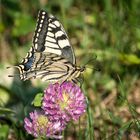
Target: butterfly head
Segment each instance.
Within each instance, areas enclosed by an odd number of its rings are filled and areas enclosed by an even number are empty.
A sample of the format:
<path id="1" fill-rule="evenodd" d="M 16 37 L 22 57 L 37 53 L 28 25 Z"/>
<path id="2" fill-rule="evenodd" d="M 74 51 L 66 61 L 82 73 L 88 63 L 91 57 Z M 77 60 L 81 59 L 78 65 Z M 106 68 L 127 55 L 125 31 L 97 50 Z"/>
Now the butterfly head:
<path id="1" fill-rule="evenodd" d="M 85 71 L 86 67 L 85 66 L 81 66 L 83 67 L 80 67 L 80 71 L 81 73 Z"/>

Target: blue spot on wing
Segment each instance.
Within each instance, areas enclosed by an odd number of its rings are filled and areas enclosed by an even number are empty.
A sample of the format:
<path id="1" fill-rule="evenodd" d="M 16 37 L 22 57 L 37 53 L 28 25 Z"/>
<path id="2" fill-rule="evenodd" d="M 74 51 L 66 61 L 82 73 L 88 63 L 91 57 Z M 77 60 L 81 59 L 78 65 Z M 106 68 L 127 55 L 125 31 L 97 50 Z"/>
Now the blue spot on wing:
<path id="1" fill-rule="evenodd" d="M 24 66 L 24 70 L 27 71 L 31 68 L 33 63 L 34 57 L 34 56 L 33 54 L 30 58 L 29 57 L 27 62 L 23 64 Z"/>

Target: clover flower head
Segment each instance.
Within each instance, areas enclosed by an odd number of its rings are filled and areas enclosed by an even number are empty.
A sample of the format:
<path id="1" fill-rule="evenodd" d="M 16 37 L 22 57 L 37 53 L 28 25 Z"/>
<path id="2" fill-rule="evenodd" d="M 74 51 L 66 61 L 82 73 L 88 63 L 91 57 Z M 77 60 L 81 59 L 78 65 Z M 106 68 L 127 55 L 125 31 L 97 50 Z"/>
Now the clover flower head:
<path id="1" fill-rule="evenodd" d="M 64 124 L 63 126 L 60 124 L 63 124 L 59 121 L 53 122 L 49 121 L 46 115 L 42 112 L 37 112 L 35 109 L 35 111 L 30 113 L 30 120 L 29 118 L 25 118 L 24 121 L 24 126 L 26 130 L 29 134 L 31 134 L 35 137 L 46 137 L 44 138 L 48 137 L 60 139 L 63 137 L 60 134 L 64 128 Z"/>
<path id="2" fill-rule="evenodd" d="M 79 86 L 73 83 L 69 82 L 65 82 L 61 84 L 57 83 L 48 85 L 50 86 L 43 92 L 45 92 L 42 105 L 42 108 L 47 116 L 48 116 L 50 120 L 57 121 L 55 120 L 60 120 L 64 123 L 65 121 L 66 123 L 71 120 L 78 120 L 81 115 L 85 112 L 86 108 L 86 102 L 84 94 L 83 95 L 82 91 Z"/>

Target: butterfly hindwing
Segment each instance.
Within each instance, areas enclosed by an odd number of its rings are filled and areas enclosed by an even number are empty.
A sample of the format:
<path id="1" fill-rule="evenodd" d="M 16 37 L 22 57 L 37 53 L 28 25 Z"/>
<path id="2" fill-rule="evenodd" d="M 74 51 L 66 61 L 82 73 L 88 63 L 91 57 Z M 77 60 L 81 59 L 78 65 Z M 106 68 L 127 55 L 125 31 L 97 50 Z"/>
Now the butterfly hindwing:
<path id="1" fill-rule="evenodd" d="M 76 77 L 77 76 L 79 76 L 79 72 L 75 72 L 76 70 L 76 66 L 74 65 L 66 59 L 61 57 L 56 54 L 48 53 L 44 52 L 42 53 L 34 53 L 34 59 L 33 67 L 28 71 L 24 73 L 25 80 L 32 78 L 39 78 L 43 80 L 44 81 L 49 81 L 51 82 L 60 81 L 62 82 L 70 78 L 72 75 Z M 76 75 L 77 73 L 78 75 Z"/>

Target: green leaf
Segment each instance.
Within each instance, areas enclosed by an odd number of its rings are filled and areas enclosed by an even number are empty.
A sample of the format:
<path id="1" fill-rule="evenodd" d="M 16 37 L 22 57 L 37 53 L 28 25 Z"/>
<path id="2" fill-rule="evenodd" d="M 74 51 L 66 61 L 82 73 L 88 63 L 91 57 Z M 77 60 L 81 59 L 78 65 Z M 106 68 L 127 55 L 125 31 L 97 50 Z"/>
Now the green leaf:
<path id="1" fill-rule="evenodd" d="M 129 65 L 134 64 L 140 64 L 140 58 L 137 56 L 133 54 L 121 54 L 120 57 L 121 61 L 122 61 L 127 64 Z"/>
<path id="2" fill-rule="evenodd" d="M 131 121 L 127 122 L 119 129 L 119 131 L 123 131 L 124 132 L 128 130 L 128 128 L 129 130 L 133 122 Z"/>
<path id="3" fill-rule="evenodd" d="M 109 116 L 111 120 L 114 124 L 121 124 L 121 122 L 122 122 L 120 117 L 119 116 L 115 116 L 112 112 L 108 111 Z"/>
<path id="4" fill-rule="evenodd" d="M 0 106 L 3 106 L 9 102 L 10 98 L 9 93 L 5 90 L 0 88 Z"/>
<path id="5" fill-rule="evenodd" d="M 8 114 L 12 113 L 10 114 L 15 113 L 13 110 L 6 108 L 4 108 L 0 107 L 0 114 Z"/>
<path id="6" fill-rule="evenodd" d="M 4 139 L 6 140 L 8 138 L 9 126 L 7 125 L 0 125 L 0 139 L 3 140 L 1 139 L 5 140 Z"/>
<path id="7" fill-rule="evenodd" d="M 41 107 L 43 95 L 43 93 L 38 93 L 35 97 L 32 103 L 33 105 L 37 107 Z"/>

